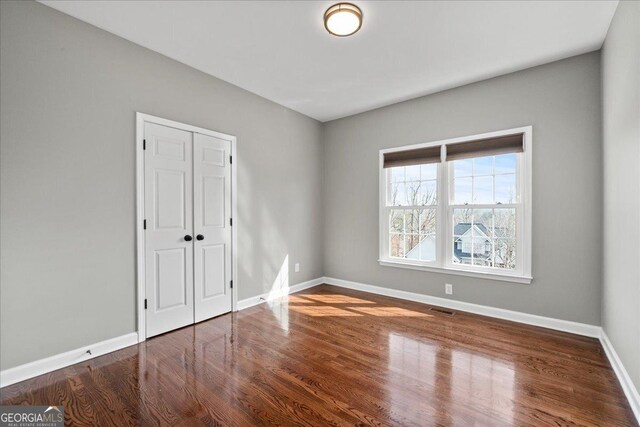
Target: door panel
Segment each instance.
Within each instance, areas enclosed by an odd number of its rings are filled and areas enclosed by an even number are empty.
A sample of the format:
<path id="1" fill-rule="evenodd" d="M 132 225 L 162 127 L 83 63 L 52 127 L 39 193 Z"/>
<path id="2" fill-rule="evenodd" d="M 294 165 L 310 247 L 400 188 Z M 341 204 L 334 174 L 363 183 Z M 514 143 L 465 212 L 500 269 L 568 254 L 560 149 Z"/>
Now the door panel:
<path id="1" fill-rule="evenodd" d="M 209 176 L 201 176 L 202 200 L 202 225 L 206 227 L 211 227 L 224 228 L 225 224 L 225 177 Z"/>
<path id="2" fill-rule="evenodd" d="M 156 251 L 156 281 L 157 287 L 156 292 L 157 298 L 155 310 L 158 312 L 178 306 L 185 305 L 187 296 L 186 269 L 186 248 L 178 248 L 176 249 L 168 249 Z"/>
<path id="3" fill-rule="evenodd" d="M 145 217 L 146 221 L 145 240 L 146 286 L 147 309 L 146 313 L 147 337 L 155 335 L 190 324 L 194 322 L 193 275 L 193 241 L 186 241 L 184 236 L 193 234 L 193 184 L 192 161 L 193 133 L 150 123 L 145 123 L 144 136 L 146 141 L 145 160 Z"/>
<path id="4" fill-rule="evenodd" d="M 183 171 L 163 170 L 155 170 L 155 205 L 156 223 L 157 229 L 186 229 L 185 224 L 185 174 Z"/>
<path id="5" fill-rule="evenodd" d="M 229 160 L 231 145 L 230 141 L 195 133 L 194 138 L 194 194 L 199 195 L 194 200 L 194 233 L 202 235 L 204 240 L 194 240 L 195 322 L 201 321 L 231 311 L 232 298 L 230 285 L 231 275 L 231 167 Z"/>
<path id="6" fill-rule="evenodd" d="M 202 147 L 202 162 L 205 164 L 209 164 L 215 166 L 219 166 L 224 167 L 225 163 L 225 150 L 221 149 L 212 148 L 206 147 Z"/>
<path id="7" fill-rule="evenodd" d="M 155 139 L 154 150 L 154 157 L 172 160 L 185 161 L 186 159 L 186 151 L 185 142 L 180 139 L 175 139 L 159 136 Z"/>
<path id="8" fill-rule="evenodd" d="M 202 253 L 203 275 L 202 279 L 203 283 L 203 293 L 202 298 L 206 299 L 219 296 L 225 294 L 226 285 L 225 278 L 225 245 L 204 245 L 201 249 Z"/>

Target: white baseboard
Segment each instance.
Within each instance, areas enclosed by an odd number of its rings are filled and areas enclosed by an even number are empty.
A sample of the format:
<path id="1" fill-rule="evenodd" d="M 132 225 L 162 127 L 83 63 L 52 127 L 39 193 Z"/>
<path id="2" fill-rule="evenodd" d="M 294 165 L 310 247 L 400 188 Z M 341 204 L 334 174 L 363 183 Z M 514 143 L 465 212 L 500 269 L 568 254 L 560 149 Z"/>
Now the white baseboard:
<path id="1" fill-rule="evenodd" d="M 604 330 L 598 326 L 551 318 L 470 303 L 371 285 L 328 277 L 322 277 L 239 301 L 237 310 L 242 310 L 276 298 L 314 287 L 324 283 L 350 289 L 469 312 L 482 315 L 592 337 L 599 339 L 637 419 L 640 423 L 640 396 Z M 6 386 L 127 347 L 139 343 L 135 332 L 15 367 L 0 372 L 0 387 Z M 91 350 L 92 354 L 88 355 L 87 350 Z"/>
<path id="2" fill-rule="evenodd" d="M 56 370 L 112 352 L 138 343 L 138 334 L 134 332 L 97 343 L 59 354 L 1 371 L 0 374 L 0 387 L 4 387 L 40 375 Z M 91 354 L 87 353 L 87 349 L 91 351 Z"/>
<path id="3" fill-rule="evenodd" d="M 628 373 L 624 367 L 611 342 L 603 329 L 601 332 L 600 340 L 607 356 L 610 362 L 630 405 L 637 420 L 640 424 L 640 394 L 636 388 Z"/>
<path id="4" fill-rule="evenodd" d="M 31 378 L 106 354 L 138 343 L 138 334 L 136 332 L 114 338 L 42 359 L 1 371 L 0 376 L 0 388 Z M 312 280 L 246 299 L 238 302 L 238 309 L 240 310 L 286 295 L 304 290 L 324 283 L 324 278 L 318 278 Z M 87 354 L 87 350 L 91 350 L 91 354 Z"/>
<path id="5" fill-rule="evenodd" d="M 396 298 L 433 305 L 516 322 L 562 331 L 595 338 L 600 338 L 600 326 L 586 324 L 541 316 L 460 301 L 382 287 L 333 278 L 325 277 L 325 283 L 347 288 Z"/>
<path id="6" fill-rule="evenodd" d="M 294 285 L 274 290 L 270 292 L 238 301 L 238 310 L 243 310 L 248 308 L 274 299 L 297 292 L 325 283 L 325 278 L 321 277 L 309 281 Z"/>
<path id="7" fill-rule="evenodd" d="M 603 329 L 599 326 L 592 325 L 529 314 L 454 300 L 376 286 L 328 277 L 324 277 L 324 283 L 350 289 L 372 293 L 421 303 L 429 304 L 516 322 L 567 332 L 599 339 L 618 379 L 636 418 L 640 424 L 640 395 Z"/>

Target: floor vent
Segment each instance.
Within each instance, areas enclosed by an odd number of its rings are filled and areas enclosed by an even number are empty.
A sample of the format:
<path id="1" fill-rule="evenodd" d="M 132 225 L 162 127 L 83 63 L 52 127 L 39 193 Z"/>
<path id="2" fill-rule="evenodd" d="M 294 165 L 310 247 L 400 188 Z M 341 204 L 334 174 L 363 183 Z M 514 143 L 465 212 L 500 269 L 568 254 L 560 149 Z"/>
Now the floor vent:
<path id="1" fill-rule="evenodd" d="M 444 314 L 449 316 L 453 316 L 455 313 L 456 312 L 452 311 L 442 308 L 434 307 L 430 307 L 429 310 Z"/>

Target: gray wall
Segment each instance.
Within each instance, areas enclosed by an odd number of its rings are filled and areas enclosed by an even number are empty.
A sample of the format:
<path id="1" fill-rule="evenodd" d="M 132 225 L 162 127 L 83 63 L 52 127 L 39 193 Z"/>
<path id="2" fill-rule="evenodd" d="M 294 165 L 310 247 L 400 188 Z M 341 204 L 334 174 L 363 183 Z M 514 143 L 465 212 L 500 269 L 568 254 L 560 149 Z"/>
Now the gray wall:
<path id="1" fill-rule="evenodd" d="M 321 167 L 321 124 L 311 119 L 37 3 L 2 1 L 0 13 L 1 169 L 1 368 L 4 369 L 99 341 L 135 331 L 135 111 L 139 111 L 235 135 L 238 139 L 238 209 L 239 299 L 269 291 L 287 255 L 290 263 L 301 262 L 301 273 L 290 273 L 291 284 L 322 276 Z"/>
<path id="2" fill-rule="evenodd" d="M 594 52 L 435 94 L 327 123 L 324 128 L 325 232 L 325 275 L 332 277 L 443 297 L 445 282 L 454 284 L 454 299 L 596 325 L 600 325 L 602 186 L 600 70 L 599 53 Z M 387 148 L 511 128 L 533 124 L 533 283 L 526 285 L 378 266 L 378 149 Z"/>
<path id="3" fill-rule="evenodd" d="M 583 55 L 323 124 L 39 4 L 2 1 L 0 5 L 0 114 L 1 188 L 0 367 L 4 369 L 123 334 L 135 331 L 135 111 L 140 111 L 238 136 L 239 242 L 239 299 L 268 292 L 288 255 L 291 284 L 323 275 L 444 297 L 444 282 L 455 284 L 454 299 L 597 325 L 601 320 L 634 380 L 640 385 L 639 349 L 640 233 L 637 217 L 640 207 L 639 137 L 638 118 L 638 3 L 621 3 L 605 45 L 603 62 L 604 112 L 601 116 L 599 52 Z M 524 285 L 378 266 L 378 149 L 528 125 L 534 126 L 533 235 L 533 284 Z M 603 254 L 603 198 L 602 133 L 605 140 L 605 249 Z M 301 262 L 301 273 L 293 273 L 294 262 Z M 618 251 L 621 241 L 629 242 L 625 251 Z M 605 282 L 601 307 L 601 276 Z"/>
<path id="4" fill-rule="evenodd" d="M 603 278 L 602 321 L 604 329 L 636 386 L 640 391 L 640 167 L 640 2 L 619 2 L 602 51 L 603 130 L 604 178 L 604 255 Z"/>

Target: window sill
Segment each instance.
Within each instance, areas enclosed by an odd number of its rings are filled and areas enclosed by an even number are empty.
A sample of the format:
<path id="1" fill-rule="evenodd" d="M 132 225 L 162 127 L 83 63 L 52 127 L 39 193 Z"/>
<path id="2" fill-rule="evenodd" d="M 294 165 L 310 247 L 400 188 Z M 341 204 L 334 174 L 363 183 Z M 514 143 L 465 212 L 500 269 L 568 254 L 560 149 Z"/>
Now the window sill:
<path id="1" fill-rule="evenodd" d="M 530 284 L 533 279 L 532 277 L 506 274 L 484 272 L 474 271 L 444 267 L 435 267 L 412 263 L 393 260 L 379 260 L 380 265 L 384 266 L 411 269 L 446 274 L 450 274 L 492 280 L 504 281 L 523 284 Z"/>

